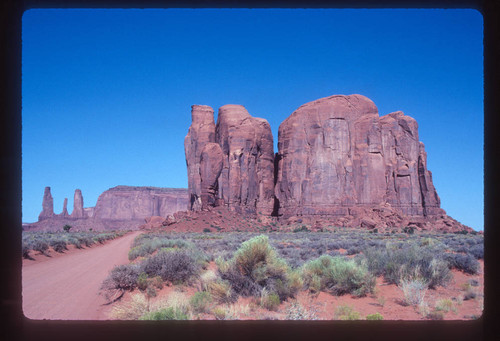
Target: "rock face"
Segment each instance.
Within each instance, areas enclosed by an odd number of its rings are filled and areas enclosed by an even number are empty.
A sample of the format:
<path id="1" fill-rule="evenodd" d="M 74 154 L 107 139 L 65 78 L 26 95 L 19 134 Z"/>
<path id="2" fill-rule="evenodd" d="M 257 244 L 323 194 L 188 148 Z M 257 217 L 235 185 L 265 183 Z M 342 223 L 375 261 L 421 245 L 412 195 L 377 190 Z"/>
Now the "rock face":
<path id="1" fill-rule="evenodd" d="M 42 211 L 39 215 L 38 221 L 44 220 L 50 218 L 54 216 L 53 203 L 53 199 L 51 193 L 51 188 L 49 187 L 45 187 L 42 203 Z"/>
<path id="2" fill-rule="evenodd" d="M 178 189 L 151 187 L 116 186 L 102 193 L 98 199 L 93 214 L 94 219 L 115 220 L 130 220 L 143 221 L 146 217 L 155 216 L 160 216 L 164 217 L 177 211 L 184 210 L 187 204 L 187 191 L 184 189 Z"/>
<path id="3" fill-rule="evenodd" d="M 426 168 L 426 156 L 423 143 L 418 141 L 418 125 L 414 119 L 399 112 L 389 114 L 381 118 L 374 103 L 366 97 L 359 95 L 326 97 L 303 105 L 281 124 L 279 129 L 278 158 L 278 175 L 275 193 L 280 202 L 280 213 L 285 217 L 300 215 L 326 215 L 343 216 L 356 215 L 356 208 L 372 208 L 388 204 L 395 212 L 409 216 L 425 216 L 431 214 L 443 214 L 437 194 L 432 184 L 431 175 Z"/>
<path id="4" fill-rule="evenodd" d="M 189 197 L 188 210 L 201 210 L 202 206 L 201 195 L 201 182 L 200 171 L 201 153 L 206 144 L 215 142 L 215 134 L 214 111 L 210 106 L 202 105 L 193 105 L 191 113 L 192 117 L 192 122 L 184 142 L 186 161 L 188 172 L 188 181 Z"/>
<path id="5" fill-rule="evenodd" d="M 76 189 L 74 195 L 73 210 L 71 214 L 71 218 L 86 218 L 83 205 L 83 197 L 80 189 Z"/>
<path id="6" fill-rule="evenodd" d="M 205 210 L 210 206 L 215 206 L 217 198 L 218 188 L 218 179 L 221 173 L 223 166 L 223 154 L 220 146 L 216 143 L 207 143 L 202 150 L 200 157 L 200 172 L 201 204 L 201 208 Z"/>
<path id="7" fill-rule="evenodd" d="M 252 117 L 242 105 L 225 105 L 219 109 L 217 125 L 214 125 L 213 110 L 207 106 L 192 106 L 192 123 L 185 140 L 185 148 L 190 198 L 188 209 L 198 211 L 213 206 L 224 205 L 237 212 L 259 212 L 270 215 L 274 207 L 274 184 L 273 179 L 274 163 L 273 139 L 270 127 L 266 120 Z"/>
<path id="8" fill-rule="evenodd" d="M 69 215 L 67 209 L 67 204 L 68 200 L 66 197 L 64 200 L 62 213 L 59 215 L 62 217 L 67 217 Z"/>
<path id="9" fill-rule="evenodd" d="M 368 228 L 414 226 L 421 228 L 450 230 L 467 228 L 451 218 L 440 208 L 440 201 L 432 182 L 432 174 L 427 169 L 425 146 L 419 141 L 417 121 L 399 111 L 380 117 L 376 105 L 369 99 L 360 95 L 335 95 L 304 104 L 288 117 L 279 127 L 278 153 L 273 156 L 273 139 L 270 127 L 266 120 L 252 117 L 242 105 L 226 105 L 220 108 L 214 136 L 213 110 L 206 106 L 192 106 L 193 121 L 185 140 L 186 159 L 188 167 L 189 189 L 191 199 L 188 208 L 195 211 L 223 205 L 234 211 L 276 216 L 285 221 L 307 218 L 320 227 L 322 219 L 341 226 L 364 227 Z"/>
<path id="10" fill-rule="evenodd" d="M 223 166 L 219 181 L 219 196 L 225 205 L 237 211 L 243 210 L 247 213 L 254 213 L 258 211 L 270 216 L 274 206 L 274 161 L 273 138 L 269 123 L 264 119 L 252 117 L 242 105 L 225 105 L 220 108 L 216 128 L 216 141 L 221 147 L 223 155 Z"/>

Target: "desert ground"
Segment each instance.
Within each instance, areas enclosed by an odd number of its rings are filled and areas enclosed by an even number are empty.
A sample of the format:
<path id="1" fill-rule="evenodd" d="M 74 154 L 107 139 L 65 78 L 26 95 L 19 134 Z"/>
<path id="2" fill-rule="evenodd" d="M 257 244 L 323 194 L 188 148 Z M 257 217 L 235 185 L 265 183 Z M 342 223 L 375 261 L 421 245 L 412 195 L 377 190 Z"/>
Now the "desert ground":
<path id="1" fill-rule="evenodd" d="M 308 280 L 304 268 L 317 258 L 338 258 L 354 266 L 366 266 L 361 260 L 366 248 L 412 243 L 432 252 L 443 252 L 449 255 L 468 255 L 467 249 L 480 246 L 482 236 L 453 234 L 432 234 L 382 233 L 336 229 L 313 232 L 304 227 L 264 233 L 260 231 L 220 232 L 221 228 L 209 228 L 216 225 L 196 219 L 199 232 L 185 232 L 193 229 L 179 227 L 179 231 L 152 230 L 132 231 L 114 239 L 78 248 L 68 243 L 66 249 L 56 252 L 52 246 L 42 252 L 31 250 L 23 260 L 22 278 L 24 315 L 30 319 L 81 320 L 150 319 L 228 320 L 351 320 L 362 319 L 407 320 L 469 320 L 479 318 L 482 314 L 484 298 L 484 263 L 481 255 L 476 261 L 471 255 L 464 264 L 450 266 L 448 281 L 413 293 L 422 295 L 417 302 L 410 303 L 403 284 L 388 280 L 387 273 L 370 275 L 374 280 L 373 287 L 361 294 L 350 291 L 340 292 L 324 286 L 316 287 Z M 238 289 L 237 283 L 219 268 L 229 266 L 244 243 L 264 235 L 269 248 L 277 258 L 284 260 L 289 272 L 300 273 L 303 280 L 295 291 L 273 300 L 273 286 L 260 285 L 260 292 L 246 293 Z M 169 279 L 165 272 L 155 275 L 144 264 L 156 264 L 151 260 L 187 252 L 193 262 L 185 265 L 194 272 L 179 278 Z M 127 273 L 134 281 L 126 285 L 116 285 L 122 278 L 113 277 L 120 265 L 127 271 L 134 269 L 138 273 Z M 271 268 L 271 258 L 259 262 Z M 223 293 L 219 284 L 225 284 L 229 292 Z"/>

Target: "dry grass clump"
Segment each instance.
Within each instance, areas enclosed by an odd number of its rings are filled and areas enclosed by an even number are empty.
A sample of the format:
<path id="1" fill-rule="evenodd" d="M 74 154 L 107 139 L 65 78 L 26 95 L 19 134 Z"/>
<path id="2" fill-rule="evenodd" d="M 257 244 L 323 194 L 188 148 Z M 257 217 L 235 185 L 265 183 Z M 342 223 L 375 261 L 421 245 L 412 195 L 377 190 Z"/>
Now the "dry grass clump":
<path id="1" fill-rule="evenodd" d="M 124 320 L 136 320 L 149 311 L 149 303 L 147 298 L 142 294 L 133 294 L 130 301 L 126 302 L 121 302 L 114 306 L 111 312 L 111 316 L 114 318 Z"/>
<path id="2" fill-rule="evenodd" d="M 355 260 L 338 257 L 332 257 L 328 255 L 324 255 L 316 259 L 305 264 L 302 269 L 302 275 L 305 284 L 312 292 L 328 291 L 335 295 L 341 295 L 349 293 L 355 296 L 364 296 L 369 293 L 373 292 L 375 285 L 375 279 L 362 264 L 358 264 Z"/>
<path id="3" fill-rule="evenodd" d="M 318 317 L 316 315 L 315 311 L 310 310 L 301 305 L 298 301 L 293 301 L 286 310 L 285 320 L 318 320 Z"/>
<path id="4" fill-rule="evenodd" d="M 403 303 L 406 305 L 415 307 L 422 304 L 428 287 L 427 283 L 421 278 L 417 278 L 412 280 L 402 279 L 400 282 L 399 288 L 402 290 L 404 297 Z"/>

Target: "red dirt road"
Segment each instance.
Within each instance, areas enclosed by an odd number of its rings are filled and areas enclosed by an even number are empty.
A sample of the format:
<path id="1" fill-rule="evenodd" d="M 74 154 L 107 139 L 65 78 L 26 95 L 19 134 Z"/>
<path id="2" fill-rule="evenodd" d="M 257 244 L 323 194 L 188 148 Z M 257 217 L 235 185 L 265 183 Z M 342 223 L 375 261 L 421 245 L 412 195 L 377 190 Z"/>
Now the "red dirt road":
<path id="1" fill-rule="evenodd" d="M 105 312 L 109 306 L 103 305 L 106 301 L 99 293 L 99 289 L 103 281 L 114 266 L 128 263 L 128 252 L 133 239 L 142 232 L 135 231 L 105 244 L 73 252 L 40 262 L 36 261 L 32 263 L 24 262 L 22 270 L 22 284 L 23 306 L 24 315 L 31 319 L 82 320 L 92 320 L 107 319 Z"/>

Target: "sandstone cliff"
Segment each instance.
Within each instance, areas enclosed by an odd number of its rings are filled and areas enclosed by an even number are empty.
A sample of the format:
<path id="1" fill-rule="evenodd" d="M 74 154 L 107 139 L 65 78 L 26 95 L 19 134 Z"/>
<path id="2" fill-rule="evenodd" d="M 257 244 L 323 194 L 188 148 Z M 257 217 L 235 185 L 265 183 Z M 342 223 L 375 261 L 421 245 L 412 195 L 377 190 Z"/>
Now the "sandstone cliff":
<path id="1" fill-rule="evenodd" d="M 188 209 L 197 211 L 208 208 L 209 206 L 224 205 L 235 211 L 255 213 L 258 211 L 268 215 L 272 213 L 274 202 L 273 164 L 274 160 L 273 139 L 270 127 L 266 120 L 252 117 L 244 107 L 239 105 L 226 105 L 220 108 L 217 122 L 214 126 L 213 108 L 195 105 L 192 108 L 192 122 L 185 140 L 185 148 L 190 198 Z"/>
<path id="2" fill-rule="evenodd" d="M 223 205 L 238 212 L 278 216 L 281 221 L 307 219 L 317 223 L 326 222 L 342 226 L 365 227 L 400 227 L 410 225 L 425 229 L 461 230 L 467 228 L 448 216 L 440 207 L 440 200 L 432 182 L 432 173 L 428 171 L 424 144 L 419 141 L 417 121 L 399 111 L 380 117 L 376 106 L 371 100 L 361 95 L 335 95 L 310 102 L 301 106 L 279 126 L 278 153 L 273 156 L 273 140 L 270 127 L 266 120 L 254 118 L 241 105 L 226 105 L 220 108 L 214 136 L 213 110 L 206 106 L 192 106 L 193 122 L 185 139 L 186 155 L 191 202 L 188 208 L 195 211 L 213 206 Z"/>

